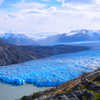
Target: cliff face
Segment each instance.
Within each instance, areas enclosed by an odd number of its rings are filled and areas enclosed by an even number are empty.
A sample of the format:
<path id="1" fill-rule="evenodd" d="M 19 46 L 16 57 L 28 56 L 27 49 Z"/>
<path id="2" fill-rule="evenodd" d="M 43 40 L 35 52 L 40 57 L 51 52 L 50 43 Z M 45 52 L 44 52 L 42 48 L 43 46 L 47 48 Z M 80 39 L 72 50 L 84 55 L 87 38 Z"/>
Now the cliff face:
<path id="1" fill-rule="evenodd" d="M 65 53 L 79 52 L 80 51 L 88 50 L 90 48 L 78 46 L 73 47 L 75 46 L 60 45 L 54 46 L 19 46 L 8 44 L 4 42 L 1 40 L 0 41 L 0 66 L 10 65 L 12 64 L 16 64 L 30 60 L 38 59 L 41 58 L 51 56 L 60 54 Z"/>
<path id="2" fill-rule="evenodd" d="M 64 84 L 59 86 L 43 92 L 36 93 L 30 96 L 25 96 L 20 99 L 21 100 L 100 100 L 100 69 L 98 70 L 97 70 L 93 72 L 85 74 L 84 74 L 76 79 L 73 80 L 65 83 Z"/>

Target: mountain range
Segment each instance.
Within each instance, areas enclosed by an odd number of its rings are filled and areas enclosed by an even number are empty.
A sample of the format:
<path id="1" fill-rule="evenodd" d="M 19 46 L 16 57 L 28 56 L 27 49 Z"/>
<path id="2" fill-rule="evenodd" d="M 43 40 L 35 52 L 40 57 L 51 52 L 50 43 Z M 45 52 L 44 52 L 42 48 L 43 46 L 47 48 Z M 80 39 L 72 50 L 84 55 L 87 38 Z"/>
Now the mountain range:
<path id="1" fill-rule="evenodd" d="M 35 45 L 33 46 L 38 45 L 34 40 L 33 38 L 26 36 L 28 35 L 17 33 L 4 33 L 6 34 L 1 34 L 0 37 L 0 39 L 6 42 L 7 43 L 13 44 L 16 45 Z"/>
<path id="2" fill-rule="evenodd" d="M 94 41 L 100 41 L 100 31 L 95 31 L 83 29 L 82 30 L 78 30 L 72 31 L 68 33 L 64 33 L 56 35 L 55 35 L 42 39 L 39 40 L 38 43 L 40 42 L 41 45 L 52 45 L 64 43 L 79 42 Z"/>
<path id="3" fill-rule="evenodd" d="M 2 35 L 0 35 L 1 40 L 3 40 L 8 43 L 18 45 L 34 45 L 32 46 L 41 45 L 53 45 L 62 44 L 74 42 L 79 42 L 94 41 L 100 41 L 100 33 L 99 29 L 98 31 L 89 30 L 85 29 L 80 29 L 82 30 L 74 30 L 67 33 L 62 33 L 58 34 L 54 33 L 56 34 L 48 33 L 39 33 L 39 36 L 37 32 L 37 34 L 34 33 L 34 34 L 29 33 L 31 34 L 27 34 L 21 33 L 23 34 L 17 33 L 6 33 Z M 40 37 L 39 38 L 39 39 L 36 38 Z"/>

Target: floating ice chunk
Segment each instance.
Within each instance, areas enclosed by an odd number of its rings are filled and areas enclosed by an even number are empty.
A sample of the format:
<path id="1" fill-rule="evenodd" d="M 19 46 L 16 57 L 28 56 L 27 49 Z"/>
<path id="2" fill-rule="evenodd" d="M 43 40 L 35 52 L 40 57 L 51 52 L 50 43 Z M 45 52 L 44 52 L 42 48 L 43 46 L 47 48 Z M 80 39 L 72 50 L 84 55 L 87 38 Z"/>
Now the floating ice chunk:
<path id="1" fill-rule="evenodd" d="M 92 71 L 97 68 L 98 68 L 98 63 L 100 66 L 100 50 L 96 50 L 94 51 L 87 51 L 81 52 L 70 54 L 64 54 L 47 58 L 43 59 L 30 61 L 28 62 L 15 65 L 0 67 L 0 81 L 4 82 L 9 84 L 22 85 L 26 83 L 33 84 L 37 86 L 56 86 L 61 84 L 65 82 L 73 79 L 79 76 L 84 72 L 88 72 Z"/>

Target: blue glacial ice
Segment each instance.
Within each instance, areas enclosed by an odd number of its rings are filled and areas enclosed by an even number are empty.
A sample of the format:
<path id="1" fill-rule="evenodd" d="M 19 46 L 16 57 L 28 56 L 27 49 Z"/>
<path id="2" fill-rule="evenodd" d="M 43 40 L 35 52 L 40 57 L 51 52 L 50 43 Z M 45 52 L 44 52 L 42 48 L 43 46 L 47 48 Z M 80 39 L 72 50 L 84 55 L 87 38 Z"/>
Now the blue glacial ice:
<path id="1" fill-rule="evenodd" d="M 70 54 L 63 54 L 56 56 L 49 57 L 44 59 L 34 60 L 27 62 L 19 64 L 13 65 L 8 66 L 0 67 L 0 81 L 4 82 L 9 84 L 22 85 L 26 83 L 33 84 L 37 86 L 56 86 L 61 84 L 65 82 L 73 79 L 77 77 L 83 73 L 84 72 L 90 72 L 94 70 L 100 66 L 97 65 L 100 65 L 100 50 L 93 50 L 95 51 L 90 50 L 92 51 L 87 51 L 81 52 Z"/>

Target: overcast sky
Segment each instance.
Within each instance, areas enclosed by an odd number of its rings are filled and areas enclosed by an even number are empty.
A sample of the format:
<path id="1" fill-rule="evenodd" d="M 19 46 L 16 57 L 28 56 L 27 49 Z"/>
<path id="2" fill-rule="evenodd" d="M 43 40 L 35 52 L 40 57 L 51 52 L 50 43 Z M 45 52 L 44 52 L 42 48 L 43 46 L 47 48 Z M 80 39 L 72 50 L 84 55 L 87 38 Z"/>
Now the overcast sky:
<path id="1" fill-rule="evenodd" d="M 30 33 L 49 32 L 57 32 L 61 33 L 76 29 L 100 29 L 100 0 L 0 0 L 0 32 L 23 32 Z"/>

